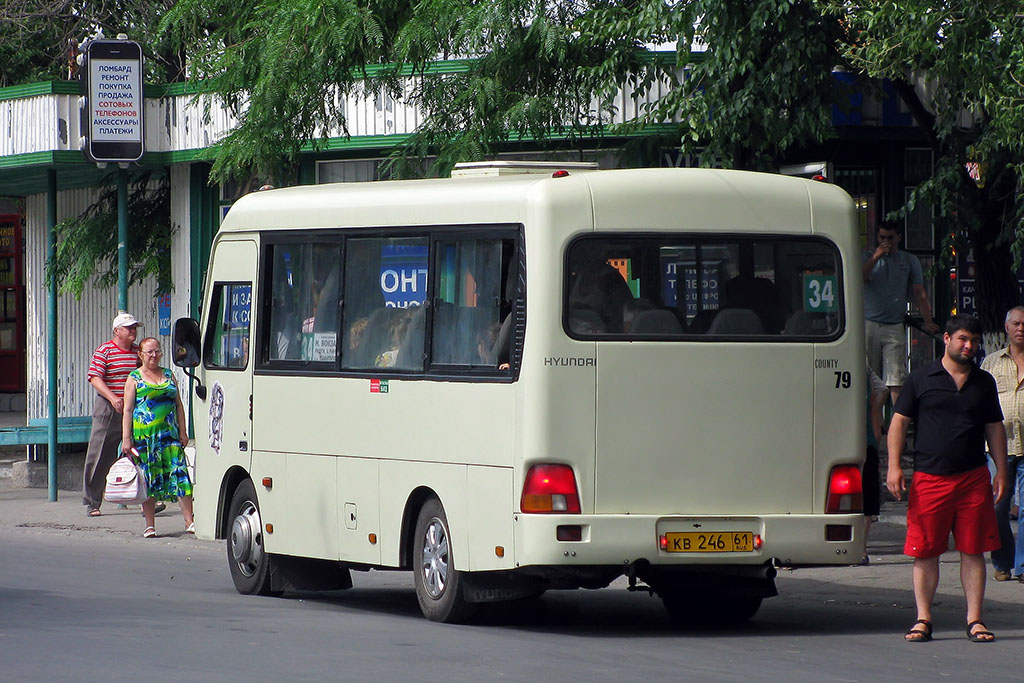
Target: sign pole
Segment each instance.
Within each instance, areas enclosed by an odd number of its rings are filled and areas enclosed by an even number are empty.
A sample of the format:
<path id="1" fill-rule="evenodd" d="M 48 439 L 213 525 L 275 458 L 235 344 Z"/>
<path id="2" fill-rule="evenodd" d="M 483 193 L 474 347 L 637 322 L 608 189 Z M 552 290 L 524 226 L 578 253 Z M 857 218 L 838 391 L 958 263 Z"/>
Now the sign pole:
<path id="1" fill-rule="evenodd" d="M 58 400 L 57 317 L 57 283 L 55 273 L 50 273 L 47 278 L 47 412 L 49 419 L 47 441 L 47 462 L 48 500 L 55 503 L 58 499 Z M 57 194 L 57 174 L 55 169 L 48 169 L 47 174 L 47 221 L 46 244 L 48 262 L 52 263 L 56 254 Z"/>
<path id="2" fill-rule="evenodd" d="M 127 263 L 128 259 L 127 252 L 128 228 L 127 169 L 120 164 L 117 171 L 117 198 L 118 230 L 118 309 L 120 313 L 128 311 L 127 300 Z"/>

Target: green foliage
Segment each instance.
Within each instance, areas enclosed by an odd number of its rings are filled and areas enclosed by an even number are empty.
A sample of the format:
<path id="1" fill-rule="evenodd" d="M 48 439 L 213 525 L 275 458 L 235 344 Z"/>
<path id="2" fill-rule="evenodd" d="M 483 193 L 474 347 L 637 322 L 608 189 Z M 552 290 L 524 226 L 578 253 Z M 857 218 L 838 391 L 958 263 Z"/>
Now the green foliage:
<path id="1" fill-rule="evenodd" d="M 70 71 L 70 61 L 63 45 L 63 32 L 59 26 L 51 23 L 20 28 L 13 24 L 0 22 L 0 87 L 45 80 L 68 79 Z"/>
<path id="2" fill-rule="evenodd" d="M 660 64 L 644 59 L 640 49 L 649 33 L 623 33 L 616 29 L 639 29 L 638 19 L 645 17 L 616 2 L 573 2 L 551 3 L 523 0 L 505 0 L 491 3 L 434 2 L 421 4 L 399 35 L 397 59 L 415 63 L 431 52 L 425 46 L 440 44 L 446 54 L 470 55 L 474 60 L 464 73 L 422 76 L 411 98 L 428 115 L 407 144 L 390 158 L 397 175 L 408 175 L 409 164 L 431 153 L 438 156 L 432 172 L 444 175 L 456 161 L 485 158 L 510 143 L 527 141 L 540 148 L 580 155 L 603 135 L 602 126 L 619 113 L 614 96 L 625 81 L 641 91 L 665 71 Z M 615 22 L 612 31 L 604 21 Z"/>
<path id="3" fill-rule="evenodd" d="M 48 276 L 55 275 L 61 292 L 72 293 L 77 300 L 95 276 L 98 287 L 109 288 L 118 283 L 118 238 L 116 174 L 111 174 L 99 199 L 78 217 L 66 219 L 56 226 L 57 246 L 55 257 L 47 264 Z M 138 174 L 129 185 L 128 208 L 128 286 L 153 276 L 157 283 L 155 295 L 170 293 L 173 288 L 170 263 L 171 240 L 175 230 L 170 221 L 170 183 L 166 176 L 154 178 L 152 172 Z"/>
<path id="4" fill-rule="evenodd" d="M 985 329 L 1000 330 L 1003 312 L 1020 301 L 1011 265 L 1019 266 L 1024 243 L 1024 139 L 1021 135 L 1024 119 L 1024 14 L 1019 0 L 992 0 L 982 3 L 951 1 L 904 0 L 869 3 L 852 12 L 846 2 L 831 0 L 824 4 L 827 12 L 840 18 L 845 28 L 844 56 L 855 69 L 872 77 L 891 79 L 929 142 L 935 161 L 933 176 L 915 188 L 901 215 L 922 201 L 932 206 L 942 233 L 948 236 L 946 244 L 974 248 L 979 269 L 978 294 Z M 969 164 L 980 177 L 971 178 Z"/>
<path id="5" fill-rule="evenodd" d="M 78 68 L 74 58 L 78 45 L 101 29 L 106 38 L 113 38 L 119 33 L 124 33 L 142 45 L 145 56 L 146 80 L 162 82 L 178 81 L 184 78 L 185 55 L 179 46 L 159 39 L 153 34 L 159 18 L 175 0 L 37 0 L 5 0 L 0 5 L 0 87 L 43 80 L 69 80 L 77 77 Z"/>
<path id="6" fill-rule="evenodd" d="M 318 146 L 333 127 L 347 132 L 348 118 L 344 105 L 345 96 L 366 91 L 372 94 L 398 90 L 397 74 L 389 67 L 371 77 L 365 67 L 387 64 L 397 30 L 411 10 L 407 4 L 378 0 L 269 0 L 250 4 L 217 0 L 181 0 L 161 21 L 161 35 L 174 43 L 195 46 L 190 67 L 196 78 L 205 79 L 204 89 L 215 91 L 227 106 L 240 117 L 240 124 L 214 148 L 212 176 L 218 180 L 246 178 L 253 174 L 272 180 L 292 171 L 301 147 L 306 141 Z"/>
<path id="7" fill-rule="evenodd" d="M 683 87 L 675 88 L 654 108 L 653 117 L 659 119 L 674 116 L 683 123 L 683 148 L 704 147 L 704 159 L 717 159 L 725 167 L 774 171 L 787 150 L 832 137 L 831 107 L 848 95 L 831 73 L 831 67 L 839 63 L 837 48 L 839 29 L 835 21 L 821 15 L 811 0 L 697 0 L 683 3 L 673 16 L 671 33 L 679 34 L 679 62 L 685 73 Z M 693 52 L 691 45 L 706 45 L 706 51 Z"/>
<path id="8" fill-rule="evenodd" d="M 367 92 L 382 104 L 390 97 L 419 103 L 428 114 L 418 131 L 394 160 L 393 173 L 406 175 L 426 153 L 440 155 L 434 170 L 443 172 L 457 160 L 485 156 L 507 141 L 531 140 L 543 147 L 558 132 L 557 148 L 577 150 L 617 108 L 611 97 L 625 77 L 639 89 L 652 82 L 658 70 L 637 52 L 650 33 L 613 35 L 595 17 L 605 14 L 632 31 L 655 14 L 666 17 L 669 9 L 656 2 L 505 0 L 422 0 L 414 4 L 369 0 L 272 0 L 244 5 L 216 0 L 182 0 L 167 14 L 160 28 L 174 43 L 196 46 L 190 68 L 240 116 L 240 123 L 212 152 L 214 179 L 288 176 L 304 143 L 316 149 L 331 128 L 349 132 L 344 97 Z M 426 66 L 438 58 L 472 58 L 472 65 L 467 73 L 429 75 Z M 410 86 L 400 76 L 411 72 L 419 76 Z"/>

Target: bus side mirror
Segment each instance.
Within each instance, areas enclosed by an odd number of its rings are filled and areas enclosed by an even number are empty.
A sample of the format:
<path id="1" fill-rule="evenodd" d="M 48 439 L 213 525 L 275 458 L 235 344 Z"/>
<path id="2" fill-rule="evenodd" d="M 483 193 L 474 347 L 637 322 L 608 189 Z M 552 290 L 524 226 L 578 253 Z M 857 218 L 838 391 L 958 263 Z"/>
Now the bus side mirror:
<path id="1" fill-rule="evenodd" d="M 201 355 L 201 339 L 199 325 L 195 319 L 187 318 L 181 318 L 175 321 L 172 337 L 173 361 L 175 365 L 184 369 L 186 375 L 193 379 L 196 383 L 195 391 L 200 400 L 205 400 L 207 393 L 206 388 L 195 374 L 188 370 L 199 366 Z"/>
<path id="2" fill-rule="evenodd" d="M 190 318 L 180 318 L 175 323 L 172 336 L 173 352 L 173 363 L 179 367 L 186 368 L 193 368 L 199 365 L 200 355 L 200 332 L 198 322 Z"/>

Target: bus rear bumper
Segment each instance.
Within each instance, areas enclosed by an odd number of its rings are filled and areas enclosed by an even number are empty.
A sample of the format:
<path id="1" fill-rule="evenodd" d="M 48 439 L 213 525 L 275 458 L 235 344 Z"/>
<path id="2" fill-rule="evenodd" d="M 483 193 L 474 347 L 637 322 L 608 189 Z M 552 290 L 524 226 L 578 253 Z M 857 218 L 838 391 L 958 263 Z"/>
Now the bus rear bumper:
<path id="1" fill-rule="evenodd" d="M 639 562 L 655 565 L 772 565 L 779 567 L 847 565 L 859 563 L 865 550 L 863 514 L 838 515 L 690 516 L 618 515 L 535 515 L 515 514 L 515 565 L 520 568 L 535 565 L 590 566 L 626 566 Z"/>

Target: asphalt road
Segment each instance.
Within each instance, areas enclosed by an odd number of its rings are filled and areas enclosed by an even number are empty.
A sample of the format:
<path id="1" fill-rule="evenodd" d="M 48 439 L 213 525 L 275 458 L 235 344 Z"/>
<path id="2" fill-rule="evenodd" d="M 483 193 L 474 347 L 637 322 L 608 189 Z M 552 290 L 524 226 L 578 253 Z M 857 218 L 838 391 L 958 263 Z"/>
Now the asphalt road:
<path id="1" fill-rule="evenodd" d="M 185 536 L 173 507 L 158 518 L 159 539 L 141 539 L 138 511 L 111 511 L 98 520 L 89 519 L 71 502 L 51 503 L 0 490 L 0 670 L 5 681 L 191 680 L 214 681 L 266 680 L 417 681 L 546 680 L 873 681 L 908 676 L 920 680 L 1019 680 L 1019 652 L 1024 633 L 1024 585 L 990 582 L 986 618 L 1000 641 L 986 646 L 966 641 L 955 553 L 946 554 L 936 610 L 936 642 L 906 645 L 900 636 L 913 620 L 909 562 L 900 553 L 900 527 L 875 525 L 871 566 L 781 572 L 778 581 L 780 596 L 767 601 L 749 624 L 729 631 L 678 626 L 666 615 L 659 600 L 615 586 L 599 591 L 550 592 L 519 610 L 486 612 L 476 625 L 450 626 L 427 622 L 419 615 L 409 573 L 389 572 L 354 573 L 353 590 L 265 599 L 238 595 L 230 582 L 223 545 Z"/>

